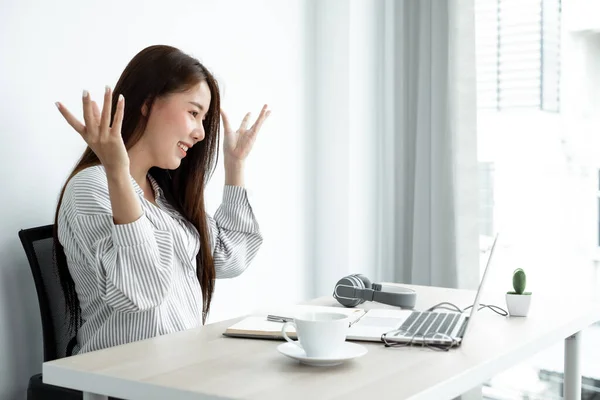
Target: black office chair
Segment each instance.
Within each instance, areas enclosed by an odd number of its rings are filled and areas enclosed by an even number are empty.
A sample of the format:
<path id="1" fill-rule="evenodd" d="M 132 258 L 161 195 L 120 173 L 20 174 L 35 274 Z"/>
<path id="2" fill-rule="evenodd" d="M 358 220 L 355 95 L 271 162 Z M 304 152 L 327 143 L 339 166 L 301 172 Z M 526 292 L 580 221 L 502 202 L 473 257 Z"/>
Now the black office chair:
<path id="1" fill-rule="evenodd" d="M 55 266 L 53 252 L 53 225 L 47 225 L 19 231 L 19 237 L 28 259 L 36 288 L 42 323 L 44 362 L 53 360 L 71 355 L 76 342 L 75 338 L 70 337 L 68 327 L 69 317 L 65 311 L 65 300 Z M 42 383 L 42 373 L 30 377 L 27 393 L 27 400 L 47 400 L 51 399 L 80 400 L 84 398 L 82 392 Z"/>

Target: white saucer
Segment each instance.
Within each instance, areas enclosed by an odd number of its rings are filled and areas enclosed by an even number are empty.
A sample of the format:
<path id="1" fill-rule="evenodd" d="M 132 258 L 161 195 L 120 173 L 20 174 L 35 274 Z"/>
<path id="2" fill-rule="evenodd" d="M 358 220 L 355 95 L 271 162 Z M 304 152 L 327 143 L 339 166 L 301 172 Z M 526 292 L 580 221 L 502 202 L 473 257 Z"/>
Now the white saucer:
<path id="1" fill-rule="evenodd" d="M 366 354 L 369 351 L 363 346 L 355 343 L 347 342 L 344 343 L 338 356 L 324 358 L 318 357 L 307 357 L 305 351 L 293 343 L 286 342 L 278 346 L 277 350 L 284 355 L 307 365 L 316 366 L 334 366 L 343 363 L 344 361 L 360 357 Z"/>

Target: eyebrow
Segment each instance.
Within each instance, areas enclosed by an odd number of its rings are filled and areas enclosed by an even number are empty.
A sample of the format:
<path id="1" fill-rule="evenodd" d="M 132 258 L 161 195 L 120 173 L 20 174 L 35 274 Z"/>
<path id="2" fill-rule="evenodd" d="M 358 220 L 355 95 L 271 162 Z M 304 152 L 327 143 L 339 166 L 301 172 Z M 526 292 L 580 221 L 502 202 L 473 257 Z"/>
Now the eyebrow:
<path id="1" fill-rule="evenodd" d="M 201 111 L 204 111 L 204 107 L 200 104 L 196 102 L 190 101 L 189 103 L 193 105 L 198 107 Z"/>

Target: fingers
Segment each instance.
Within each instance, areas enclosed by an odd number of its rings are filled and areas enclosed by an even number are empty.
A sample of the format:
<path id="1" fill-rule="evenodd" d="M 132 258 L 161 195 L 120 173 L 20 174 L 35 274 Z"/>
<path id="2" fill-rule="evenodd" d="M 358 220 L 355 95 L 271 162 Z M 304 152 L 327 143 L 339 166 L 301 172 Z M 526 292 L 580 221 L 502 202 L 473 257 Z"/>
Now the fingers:
<path id="1" fill-rule="evenodd" d="M 265 120 L 270 116 L 271 111 L 267 109 L 269 107 L 265 104 L 262 109 L 257 120 L 254 124 L 251 129 L 257 133 L 260 129 Z"/>
<path id="2" fill-rule="evenodd" d="M 95 124 L 96 126 L 99 125 L 100 117 L 101 119 L 101 114 L 97 103 L 96 102 L 92 100 L 92 107 L 93 115 L 95 119 Z"/>
<path id="3" fill-rule="evenodd" d="M 104 134 L 109 132 L 110 125 L 111 109 L 112 95 L 112 91 L 110 87 L 106 86 L 105 90 L 103 107 L 102 112 L 100 123 L 100 134 Z"/>
<path id="4" fill-rule="evenodd" d="M 83 110 L 85 125 L 84 130 L 82 134 L 87 134 L 93 132 L 97 125 L 94 120 L 93 115 L 93 107 L 91 103 L 90 93 L 84 89 L 82 97 L 83 106 Z"/>
<path id="5" fill-rule="evenodd" d="M 85 126 L 64 107 L 61 103 L 57 102 L 56 101 L 56 105 L 59 111 L 65 119 L 69 124 L 71 126 L 80 134 L 83 136 L 85 133 Z"/>
<path id="6" fill-rule="evenodd" d="M 224 129 L 226 132 L 231 131 L 231 128 L 228 117 L 227 116 L 223 109 L 220 110 L 222 118 L 223 119 Z"/>
<path id="7" fill-rule="evenodd" d="M 243 131 L 247 130 L 248 123 L 250 118 L 251 114 L 252 113 L 248 112 L 243 119 L 240 125 L 240 126 L 239 130 Z"/>
<path id="8" fill-rule="evenodd" d="M 103 108 L 101 112 L 97 103 L 91 100 L 91 96 L 87 90 L 84 90 L 82 96 L 84 120 L 84 124 L 74 117 L 72 113 L 65 107 L 60 102 L 56 102 L 56 106 L 67 122 L 80 134 L 85 138 L 90 134 L 98 134 L 98 127 L 103 134 L 106 128 L 106 133 L 110 132 L 110 126 L 112 91 L 110 87 L 106 85 Z M 113 125 L 120 134 L 124 112 L 124 100 L 121 94 L 117 104 L 117 111 L 115 115 L 115 121 Z"/>
<path id="9" fill-rule="evenodd" d="M 111 128 L 111 133 L 116 134 L 120 135 L 124 113 L 124 99 L 123 95 L 120 94 L 118 98 L 115 115 L 114 117 L 113 124 Z"/>

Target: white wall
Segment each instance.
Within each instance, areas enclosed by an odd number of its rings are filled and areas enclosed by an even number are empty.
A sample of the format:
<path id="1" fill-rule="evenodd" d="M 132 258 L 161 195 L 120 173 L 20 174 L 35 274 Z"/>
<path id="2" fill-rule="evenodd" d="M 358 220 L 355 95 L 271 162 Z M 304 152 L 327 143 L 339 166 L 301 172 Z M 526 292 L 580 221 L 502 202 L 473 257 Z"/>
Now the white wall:
<path id="1" fill-rule="evenodd" d="M 49 2 L 40 0 L 3 0 L 0 12 L 0 86 L 2 94 L 0 101 L 0 180 L 1 184 L 0 207 L 0 399 L 23 399 L 28 377 L 41 370 L 41 330 L 37 300 L 28 265 L 17 236 L 18 229 L 52 223 L 59 188 L 84 148 L 83 140 L 64 121 L 53 105 L 58 99 L 81 116 L 80 94 L 86 88 L 97 98 L 106 84 L 114 85 L 126 63 L 141 49 L 152 44 L 171 44 L 196 56 L 212 70 L 222 85 L 224 109 L 238 122 L 246 111 L 257 113 L 265 101 L 274 112 L 264 127 L 248 162 L 247 182 L 265 239 L 264 245 L 251 268 L 239 278 L 218 283 L 210 320 L 214 321 L 244 313 L 277 299 L 292 303 L 304 299 L 307 293 L 306 260 L 310 255 L 306 247 L 306 174 L 308 127 L 305 116 L 307 104 L 307 38 L 304 1 L 253 0 L 247 1 L 171 0 L 167 2 L 152 0 L 123 2 L 114 0 L 91 2 L 67 0 Z M 223 181 L 222 164 L 210 185 L 207 199 L 211 213 L 218 206 Z"/>

